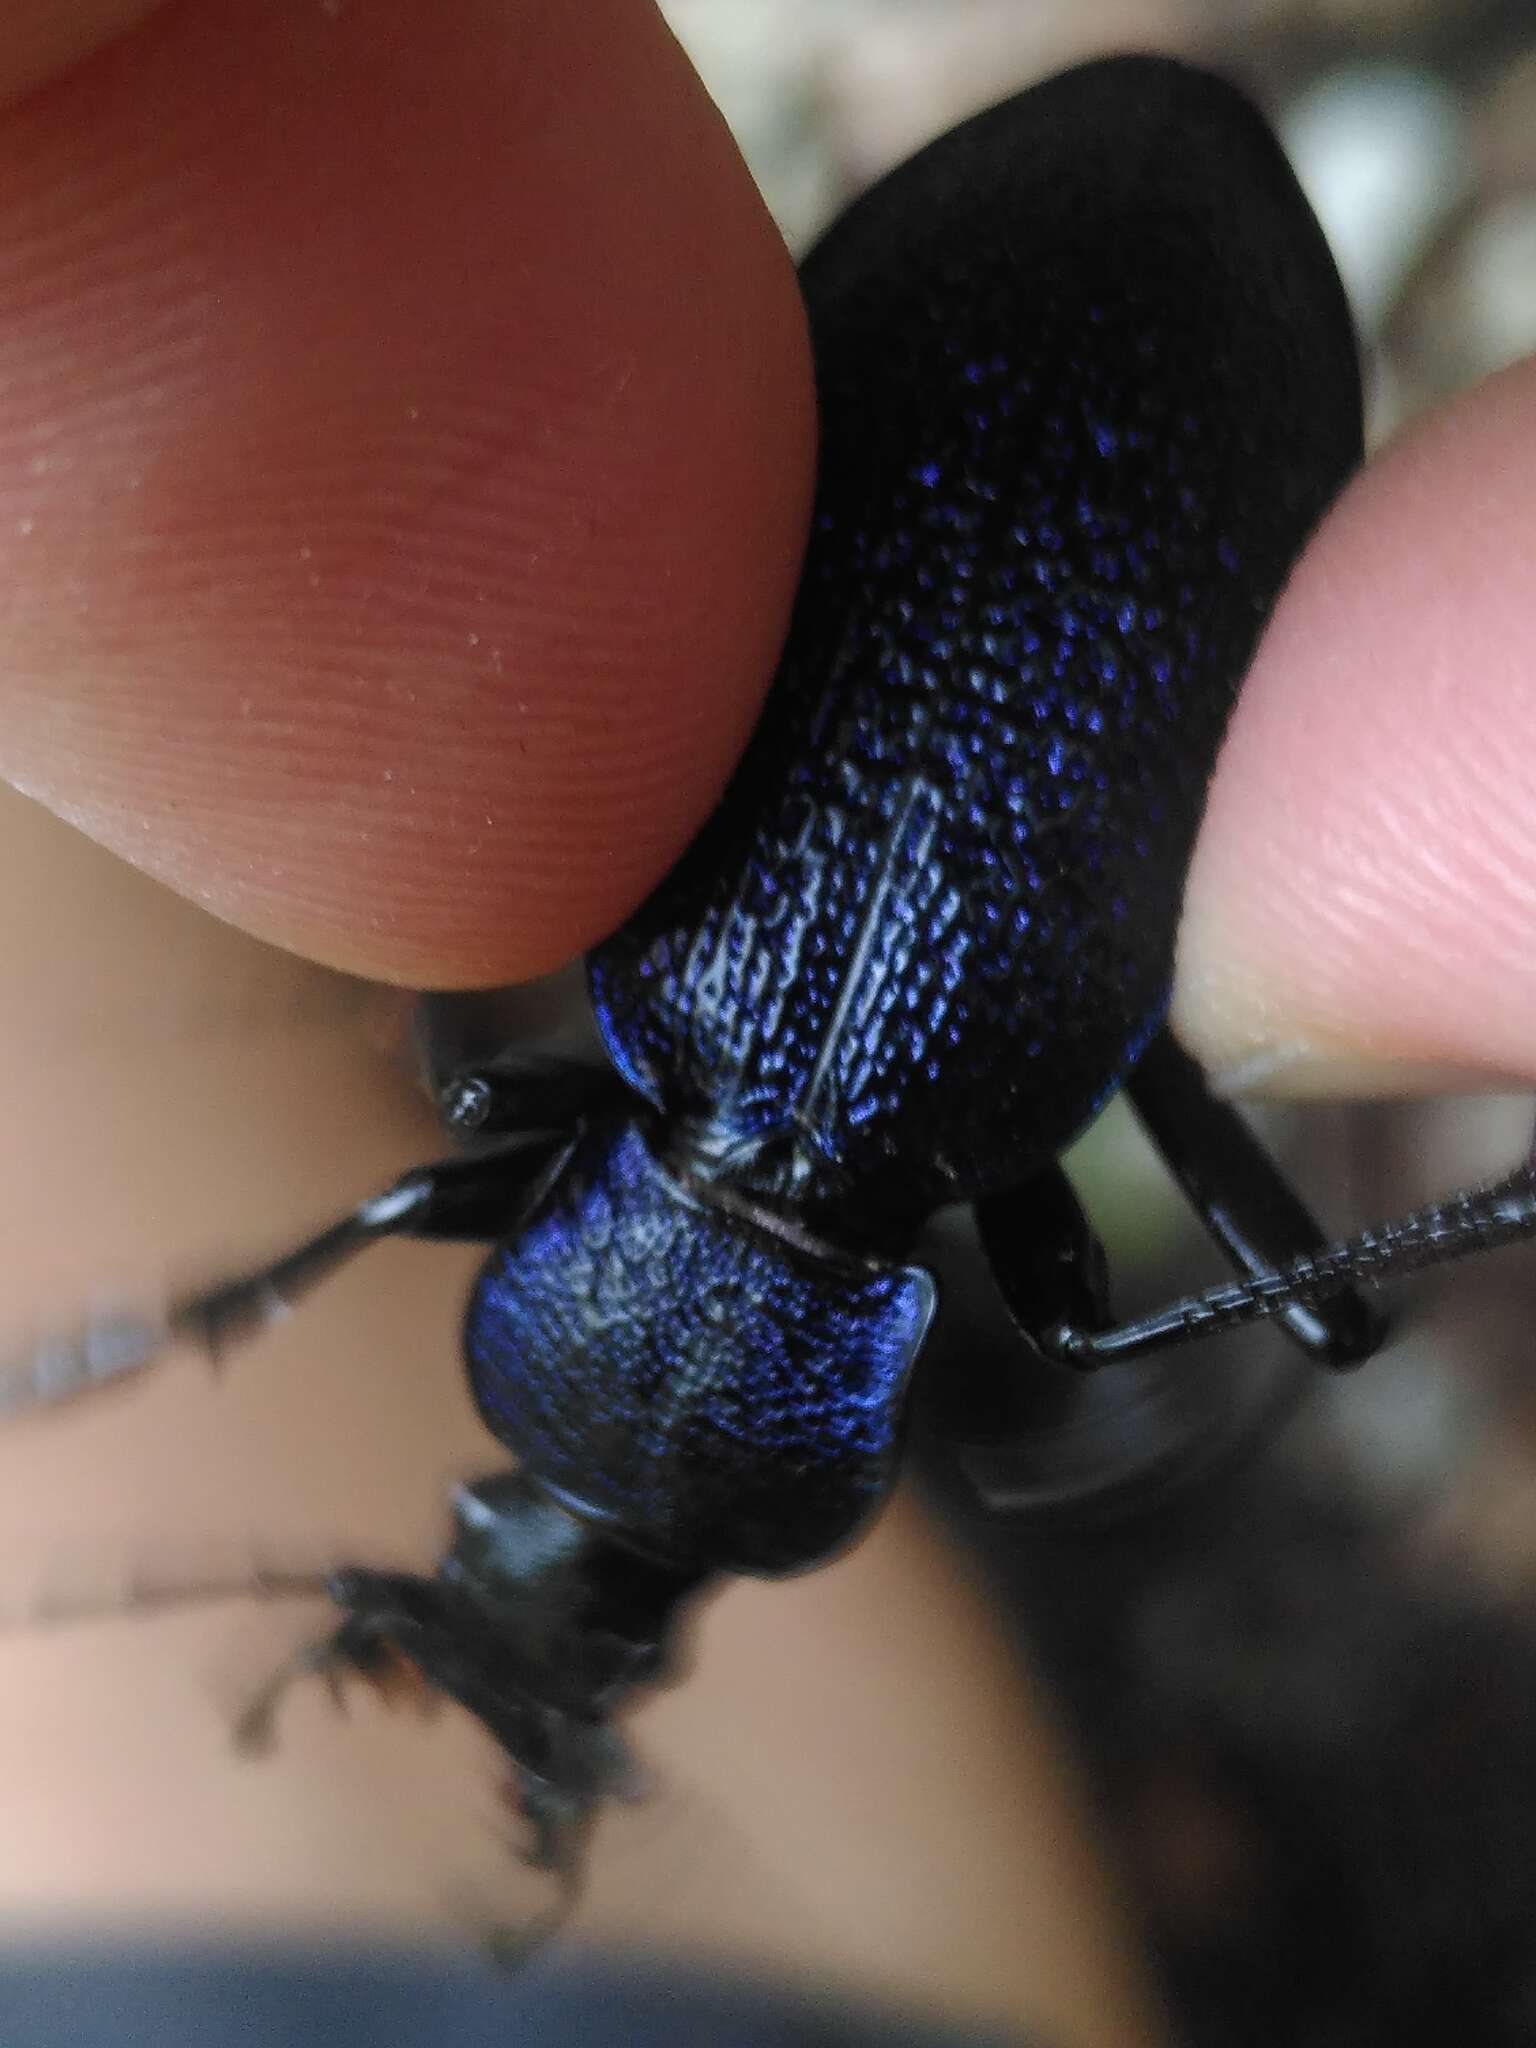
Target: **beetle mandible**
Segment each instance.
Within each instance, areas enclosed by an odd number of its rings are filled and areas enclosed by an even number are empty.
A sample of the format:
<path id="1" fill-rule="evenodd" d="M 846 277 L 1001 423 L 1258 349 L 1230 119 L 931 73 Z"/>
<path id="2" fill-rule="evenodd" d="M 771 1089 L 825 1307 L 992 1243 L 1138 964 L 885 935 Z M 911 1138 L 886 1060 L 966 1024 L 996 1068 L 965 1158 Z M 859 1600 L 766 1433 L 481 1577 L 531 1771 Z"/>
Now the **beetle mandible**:
<path id="1" fill-rule="evenodd" d="M 904 1399 L 937 1296 L 911 1247 L 933 1211 L 967 1203 L 1023 1341 L 999 1375 L 1083 1368 L 1267 1314 L 1325 1363 L 1356 1363 L 1380 1342 L 1377 1318 L 1351 1284 L 1536 1230 L 1531 1172 L 1330 1248 L 1236 1113 L 1214 1099 L 1162 1027 L 1185 870 L 1233 696 L 1294 557 L 1361 455 L 1360 379 L 1347 307 L 1323 238 L 1264 121 L 1233 88 L 1171 61 L 1137 58 L 1086 65 L 980 115 L 930 146 L 852 206 L 803 265 L 823 425 L 813 529 L 786 649 L 760 724 L 718 810 L 676 868 L 587 963 L 610 1070 L 530 1068 L 513 1055 L 433 1078 L 462 1154 L 415 1172 L 276 1262 L 174 1305 L 157 1330 L 103 1324 L 21 1366 L 2 1390 L 13 1407 L 74 1393 L 145 1364 L 167 1338 L 223 1351 L 361 1247 L 394 1233 L 492 1244 L 466 1310 L 465 1357 L 481 1415 L 517 1465 L 458 1491 L 451 1545 L 433 1576 L 345 1567 L 324 1582 L 343 1619 L 302 1668 L 369 1675 L 400 1657 L 481 1721 L 510 1758 L 535 1860 L 571 1880 L 591 1815 L 627 1771 L 614 1713 L 663 1668 L 679 1612 L 724 1574 L 781 1575 L 819 1566 L 875 1513 L 897 1467 Z M 1241 1278 L 1128 1325 L 1111 1321 L 1099 1247 L 1056 1161 L 1062 1148 L 1121 1085 Z"/>

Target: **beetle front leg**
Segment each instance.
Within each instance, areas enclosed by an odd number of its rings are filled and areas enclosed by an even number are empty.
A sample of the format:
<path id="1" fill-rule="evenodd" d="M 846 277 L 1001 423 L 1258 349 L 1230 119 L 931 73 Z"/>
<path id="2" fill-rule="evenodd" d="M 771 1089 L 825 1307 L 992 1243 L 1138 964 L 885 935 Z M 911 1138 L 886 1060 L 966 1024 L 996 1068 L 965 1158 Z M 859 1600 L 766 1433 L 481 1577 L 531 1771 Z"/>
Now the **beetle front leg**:
<path id="1" fill-rule="evenodd" d="M 621 1104 L 628 1092 L 610 1065 L 525 1046 L 507 1050 L 517 1028 L 494 992 L 425 997 L 419 1007 L 416 1034 L 424 1081 L 445 1130 L 467 1142 L 536 1130 L 569 1129 Z"/>
<path id="2" fill-rule="evenodd" d="M 434 1083 L 437 1113 L 448 1132 L 470 1140 L 554 1128 L 568 1128 L 622 1102 L 626 1092 L 617 1077 L 569 1060 L 506 1056 L 450 1070 Z"/>
<path id="3" fill-rule="evenodd" d="M 215 1361 L 286 1314 L 329 1276 L 369 1246 L 394 1235 L 448 1241 L 490 1242 L 506 1234 L 559 1168 L 574 1141 L 570 1133 L 545 1130 L 413 1170 L 327 1227 L 258 1267 L 182 1297 L 156 1320 L 117 1315 L 96 1319 L 70 1337 L 45 1340 L 0 1370 L 0 1416 L 59 1402 L 104 1386 L 151 1365 L 177 1343 L 190 1342 Z"/>

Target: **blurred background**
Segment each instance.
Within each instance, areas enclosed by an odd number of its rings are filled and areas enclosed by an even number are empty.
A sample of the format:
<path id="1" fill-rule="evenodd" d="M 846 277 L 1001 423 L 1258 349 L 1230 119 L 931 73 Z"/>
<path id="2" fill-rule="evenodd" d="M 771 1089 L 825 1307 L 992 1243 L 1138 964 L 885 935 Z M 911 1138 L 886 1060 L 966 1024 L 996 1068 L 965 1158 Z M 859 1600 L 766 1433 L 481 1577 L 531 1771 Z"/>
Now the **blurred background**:
<path id="1" fill-rule="evenodd" d="M 1507 1253 L 1481 1267 L 1397 1290 L 1388 1352 L 1356 1378 L 1308 1378 L 1268 1332 L 1233 1339 L 1190 1365 L 1096 1389 L 1092 1407 L 1048 1419 L 1005 1476 L 1009 1513 L 988 1514 L 978 1500 L 978 1466 L 929 1447 L 930 1480 L 983 1561 L 1088 1749 L 1098 1803 L 1152 1937 L 1177 2018 L 1194 2044 L 1529 2044 L 1536 2036 L 1536 1420 L 1528 1367 L 1536 1256 Z M 1065 65 L 1114 50 L 1160 49 L 1212 66 L 1246 86 L 1274 118 L 1337 253 L 1363 340 L 1373 444 L 1433 402 L 1536 347 L 1536 10 L 1521 0 L 670 0 L 664 8 L 730 123 L 791 246 L 802 249 L 855 190 L 954 120 Z M 1259 1115 L 1327 1221 L 1340 1231 L 1508 1167 L 1529 1145 L 1532 1104 L 1525 1099 Z M 1070 1163 L 1112 1246 L 1128 1310 L 1214 1272 L 1124 1112 L 1110 1111 Z M 944 1381 L 1006 1345 L 985 1275 L 962 1240 L 950 1242 L 952 1325 L 930 1378 L 930 1409 L 942 1409 Z"/>

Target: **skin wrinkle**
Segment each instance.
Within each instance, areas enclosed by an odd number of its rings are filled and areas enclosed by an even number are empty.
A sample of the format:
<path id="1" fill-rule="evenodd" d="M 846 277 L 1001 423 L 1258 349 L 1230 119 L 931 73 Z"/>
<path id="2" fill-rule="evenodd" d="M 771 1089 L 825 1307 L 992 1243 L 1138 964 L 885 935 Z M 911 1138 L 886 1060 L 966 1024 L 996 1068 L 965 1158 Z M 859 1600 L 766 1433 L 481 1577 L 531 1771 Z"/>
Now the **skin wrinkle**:
<path id="1" fill-rule="evenodd" d="M 4 36 L 0 41 L 0 104 L 12 102 L 113 38 L 123 34 L 152 10 L 155 0 L 57 0 L 8 0 Z"/>
<path id="2" fill-rule="evenodd" d="M 1486 1081 L 1536 1071 L 1530 1016 L 1536 997 L 1536 826 L 1533 822 L 1536 698 L 1528 568 L 1536 536 L 1524 451 L 1536 435 L 1536 366 L 1518 365 L 1408 431 L 1346 491 L 1296 575 L 1260 651 L 1219 769 L 1186 900 L 1176 1018 L 1182 1036 L 1221 1075 L 1303 1093 L 1345 1082 L 1377 1092 L 1409 1092 L 1480 1072 Z"/>
<path id="3" fill-rule="evenodd" d="M 1507 964 L 1517 963 L 1536 914 L 1536 852 L 1523 813 L 1498 803 L 1478 810 L 1478 831 L 1472 864 L 1460 835 L 1468 795 L 1498 797 L 1499 783 L 1487 773 L 1502 743 L 1497 730 L 1485 733 L 1477 696 L 1468 701 L 1444 645 L 1424 649 L 1424 686 L 1416 701 L 1444 722 L 1447 778 L 1456 788 L 1456 809 L 1447 814 L 1445 782 L 1394 774 L 1390 734 L 1375 784 L 1361 800 L 1361 821 L 1353 823 L 1333 864 L 1342 871 L 1347 857 L 1355 862 L 1352 877 L 1340 880 L 1321 906 L 1303 902 L 1292 890 L 1276 891 L 1275 915 L 1289 920 L 1299 945 L 1315 933 L 1315 916 L 1328 918 L 1343 936 L 1365 923 L 1413 925 L 1443 905 L 1447 913 L 1476 923 Z M 1323 995 L 1335 1005 L 1348 1002 L 1351 955 L 1343 943 L 1332 957 L 1333 973 Z"/>
<path id="4" fill-rule="evenodd" d="M 0 442 L 22 458 L 0 472 L 0 552 L 10 553 L 0 746 L 13 779 L 222 914 L 337 963 L 437 985 L 511 978 L 554 963 L 614 924 L 674 857 L 715 799 L 748 731 L 787 611 L 810 481 L 811 425 L 802 317 L 788 264 L 719 120 L 652 10 L 628 0 L 584 12 L 391 0 L 332 19 L 294 0 L 211 9 L 182 2 L 120 48 L 29 103 L 0 139 L 0 177 L 24 165 L 23 250 L 0 229 L 0 357 L 32 385 L 23 415 L 0 387 Z M 292 816 L 283 885 L 252 863 L 284 805 Z M 21 475 L 42 418 L 62 463 L 54 475 Z"/>

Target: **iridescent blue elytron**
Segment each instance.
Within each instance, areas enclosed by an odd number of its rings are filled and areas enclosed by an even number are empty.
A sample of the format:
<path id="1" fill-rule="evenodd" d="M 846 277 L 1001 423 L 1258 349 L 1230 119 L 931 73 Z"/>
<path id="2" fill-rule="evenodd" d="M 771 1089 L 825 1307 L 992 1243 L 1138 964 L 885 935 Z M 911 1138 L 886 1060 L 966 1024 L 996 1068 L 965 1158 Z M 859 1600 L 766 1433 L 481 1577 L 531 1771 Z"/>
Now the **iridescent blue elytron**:
<path id="1" fill-rule="evenodd" d="M 1164 1011 L 1183 878 L 1216 749 L 1258 632 L 1302 540 L 1360 453 L 1355 343 L 1331 261 L 1272 137 L 1238 96 L 1174 66 L 1132 63 L 1078 71 L 973 121 L 898 170 L 837 224 L 803 266 L 822 418 L 819 492 L 795 619 L 763 721 L 724 802 L 682 864 L 589 963 L 597 1014 L 616 1068 L 669 1122 L 692 1119 L 716 1173 L 868 1234 L 877 1215 L 892 1242 L 937 1203 L 977 1199 L 1052 1157 L 1122 1080 Z"/>

